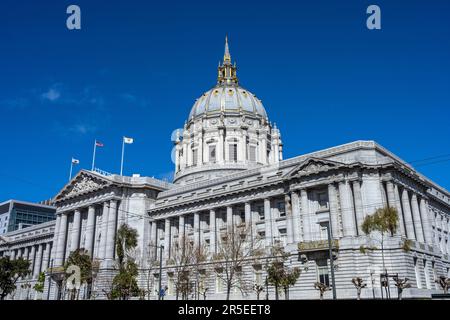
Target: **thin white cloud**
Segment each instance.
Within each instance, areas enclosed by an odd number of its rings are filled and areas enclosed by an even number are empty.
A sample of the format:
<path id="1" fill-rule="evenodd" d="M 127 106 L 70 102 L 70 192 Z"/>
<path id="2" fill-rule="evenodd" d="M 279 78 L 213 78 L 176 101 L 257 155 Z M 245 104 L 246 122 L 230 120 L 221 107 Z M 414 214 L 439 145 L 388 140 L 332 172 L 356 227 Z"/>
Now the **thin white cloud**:
<path id="1" fill-rule="evenodd" d="M 83 135 L 94 132 L 96 131 L 96 127 L 91 125 L 85 124 L 75 124 L 69 128 L 69 131 Z"/>
<path id="2" fill-rule="evenodd" d="M 134 105 L 143 108 L 144 108 L 150 105 L 147 99 L 128 93 L 123 93 L 118 96 L 125 102 L 131 105 Z"/>
<path id="3" fill-rule="evenodd" d="M 52 102 L 56 101 L 57 100 L 61 97 L 61 93 L 58 89 L 54 88 L 50 88 L 48 91 L 44 92 L 41 96 L 43 99 L 48 100 Z"/>

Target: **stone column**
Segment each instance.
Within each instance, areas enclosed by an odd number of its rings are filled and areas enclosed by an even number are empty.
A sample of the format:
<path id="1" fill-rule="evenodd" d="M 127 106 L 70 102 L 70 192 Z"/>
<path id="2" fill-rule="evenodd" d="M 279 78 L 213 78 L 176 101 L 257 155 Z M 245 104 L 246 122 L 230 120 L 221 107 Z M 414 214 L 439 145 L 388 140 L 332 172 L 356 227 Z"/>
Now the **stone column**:
<path id="1" fill-rule="evenodd" d="M 200 243 L 200 223 L 199 214 L 200 213 L 196 212 L 194 214 L 194 247 L 197 248 L 199 247 Z"/>
<path id="2" fill-rule="evenodd" d="M 242 129 L 242 152 L 241 150 L 242 156 L 241 155 L 242 161 L 246 162 L 250 159 L 248 159 L 247 144 L 247 129 L 245 128 L 246 129 Z"/>
<path id="3" fill-rule="evenodd" d="M 399 200 L 398 191 L 398 187 L 394 185 L 391 181 L 387 181 L 386 185 L 387 189 L 388 205 L 393 208 L 397 209 L 399 221 L 399 228 L 397 232 L 395 233 L 398 235 L 405 236 L 406 234 L 405 230 L 401 205 Z"/>
<path id="4" fill-rule="evenodd" d="M 67 213 L 62 213 L 60 217 L 61 217 L 60 221 L 59 230 L 58 242 L 56 250 L 55 266 L 62 266 L 64 263 L 64 258 L 66 245 L 67 233 Z"/>
<path id="5" fill-rule="evenodd" d="M 259 146 L 260 155 L 259 160 L 260 158 L 260 163 L 266 164 L 269 162 L 267 158 L 267 132 L 264 130 L 263 129 L 260 133 L 260 137 Z"/>
<path id="6" fill-rule="evenodd" d="M 150 250 L 152 250 L 153 254 L 152 256 L 154 261 L 155 259 L 156 261 L 158 249 L 157 247 L 158 243 L 157 234 L 157 221 L 155 220 L 154 219 L 151 223 L 151 243 Z"/>
<path id="7" fill-rule="evenodd" d="M 197 165 L 201 165 L 200 166 L 203 164 L 203 136 L 202 132 L 199 132 L 198 135 L 198 146 L 197 161 Z"/>
<path id="8" fill-rule="evenodd" d="M 287 244 L 290 244 L 294 242 L 293 220 L 292 211 L 291 198 L 289 194 L 285 194 L 285 201 L 286 221 L 286 226 Z"/>
<path id="9" fill-rule="evenodd" d="M 44 272 L 49 268 L 50 259 L 51 247 L 51 242 L 47 242 L 45 245 L 45 249 L 43 253 L 43 257 L 41 270 Z"/>
<path id="10" fill-rule="evenodd" d="M 312 240 L 311 225 L 311 219 L 309 211 L 308 197 L 307 190 L 305 189 L 301 189 L 300 193 L 301 201 L 301 211 L 303 226 L 302 224 L 303 230 L 303 241 L 307 242 Z"/>
<path id="11" fill-rule="evenodd" d="M 169 259 L 170 255 L 170 231 L 171 223 L 170 218 L 166 218 L 165 220 L 164 239 L 164 260 L 166 261 Z"/>
<path id="12" fill-rule="evenodd" d="M 264 201 L 264 214 L 265 234 L 265 238 L 266 246 L 270 246 L 273 245 L 272 223 L 272 215 L 271 202 L 270 198 L 265 198 Z"/>
<path id="13" fill-rule="evenodd" d="M 293 241 L 295 244 L 301 240 L 300 233 L 300 215 L 299 200 L 299 196 L 297 192 L 292 190 L 291 195 L 291 200 L 292 220 Z"/>
<path id="14" fill-rule="evenodd" d="M 341 209 L 341 214 L 343 229 L 343 237 L 350 236 L 356 236 L 356 229 L 354 213 L 353 209 L 353 205 L 351 201 L 351 192 L 348 183 L 345 181 L 340 181 L 339 184 L 340 203 Z"/>
<path id="15" fill-rule="evenodd" d="M 94 246 L 95 232 L 95 207 L 92 205 L 88 207 L 88 213 L 86 225 L 86 234 L 85 241 L 84 245 L 86 250 L 88 251 L 91 258 L 93 257 Z"/>
<path id="16" fill-rule="evenodd" d="M 417 197 L 415 193 L 412 194 L 411 203 L 412 214 L 413 218 L 416 237 L 418 242 L 424 243 L 424 235 L 422 227 L 422 222 L 421 220 L 419 208 L 418 201 Z"/>
<path id="17" fill-rule="evenodd" d="M 361 227 L 364 220 L 363 205 L 361 193 L 361 188 L 360 181 L 357 180 L 352 182 L 353 186 L 353 192 L 354 200 L 355 210 L 357 225 L 358 234 L 361 235 L 363 234 Z"/>
<path id="18" fill-rule="evenodd" d="M 76 209 L 74 212 L 73 224 L 71 238 L 71 242 L 70 251 L 72 252 L 79 248 L 79 243 L 80 239 L 81 219 L 81 215 L 80 210 Z"/>
<path id="19" fill-rule="evenodd" d="M 108 228 L 109 208 L 109 204 L 106 200 L 103 204 L 102 217 L 100 236 L 99 253 L 99 258 L 101 259 L 105 259 L 106 253 L 106 247 Z"/>
<path id="20" fill-rule="evenodd" d="M 330 220 L 331 230 L 333 238 L 339 238 L 341 235 L 339 224 L 338 215 L 338 202 L 336 189 L 335 184 L 332 183 L 328 184 L 329 207 L 330 213 Z"/>
<path id="21" fill-rule="evenodd" d="M 33 278 L 38 278 L 38 276 L 41 270 L 42 260 L 43 256 L 42 255 L 43 248 L 43 244 L 39 244 L 35 259 L 33 274 Z"/>
<path id="22" fill-rule="evenodd" d="M 211 209 L 209 219 L 210 217 L 210 254 L 212 255 L 216 254 L 216 245 L 217 247 L 216 240 L 216 214 L 214 209 Z"/>
<path id="23" fill-rule="evenodd" d="M 11 249 L 13 250 L 10 250 L 10 260 L 15 260 L 16 254 L 15 253 L 15 249 Z"/>
<path id="24" fill-rule="evenodd" d="M 217 146 L 217 151 L 216 149 L 217 154 L 217 158 L 216 160 L 219 164 L 223 164 L 224 162 L 224 136 L 223 129 L 221 128 L 219 128 L 219 136 Z"/>
<path id="25" fill-rule="evenodd" d="M 183 243 L 185 236 L 185 219 L 184 215 L 180 215 L 179 218 L 178 238 L 180 245 L 183 245 Z"/>
<path id="26" fill-rule="evenodd" d="M 182 144 L 183 155 L 181 159 L 180 168 L 183 169 L 187 166 L 187 145 L 184 141 Z"/>
<path id="27" fill-rule="evenodd" d="M 415 240 L 415 236 L 413 222 L 412 214 L 410 204 L 408 193 L 407 189 L 403 189 L 402 192 L 401 196 L 402 204 L 404 212 L 404 218 L 406 230 L 407 235 L 408 239 Z"/>
<path id="28" fill-rule="evenodd" d="M 431 245 L 433 241 L 432 240 L 432 226 L 431 228 L 432 223 L 428 208 L 427 200 L 421 197 L 420 202 L 420 211 L 424 234 L 425 241 L 426 243 Z"/>
<path id="29" fill-rule="evenodd" d="M 21 248 L 19 248 L 18 247 L 17 252 L 16 258 L 18 259 L 23 257 L 23 253 Z"/>
<path id="30" fill-rule="evenodd" d="M 30 261 L 30 268 L 31 274 L 30 272 L 29 278 L 33 278 L 34 274 L 34 270 L 36 263 L 35 255 L 36 253 L 36 246 L 33 244 L 31 247 L 31 248 L 28 260 Z"/>
<path id="31" fill-rule="evenodd" d="M 108 219 L 108 223 L 106 245 L 106 254 L 105 259 L 112 260 L 114 259 L 115 245 L 116 228 L 117 214 L 117 200 L 110 200 L 109 209 Z"/>
<path id="32" fill-rule="evenodd" d="M 231 229 L 233 226 L 233 207 L 231 206 L 227 206 L 226 209 L 227 218 L 226 219 L 227 225 L 227 229 L 231 230 Z"/>
<path id="33" fill-rule="evenodd" d="M 55 224 L 54 234 L 53 241 L 53 245 L 51 255 L 54 258 L 56 258 L 57 253 L 56 252 L 58 246 L 58 242 L 60 237 L 60 228 L 61 214 L 57 214 Z"/>

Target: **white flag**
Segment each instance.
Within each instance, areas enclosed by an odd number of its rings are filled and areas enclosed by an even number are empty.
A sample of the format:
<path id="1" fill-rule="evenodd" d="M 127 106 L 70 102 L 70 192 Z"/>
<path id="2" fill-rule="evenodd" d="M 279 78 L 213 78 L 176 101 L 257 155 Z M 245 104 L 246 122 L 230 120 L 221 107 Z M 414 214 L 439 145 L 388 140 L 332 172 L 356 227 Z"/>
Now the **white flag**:
<path id="1" fill-rule="evenodd" d="M 72 164 L 79 164 L 80 162 L 78 159 L 72 158 Z"/>
<path id="2" fill-rule="evenodd" d="M 123 142 L 127 144 L 132 144 L 134 140 L 132 139 L 134 138 L 124 137 L 123 138 Z"/>

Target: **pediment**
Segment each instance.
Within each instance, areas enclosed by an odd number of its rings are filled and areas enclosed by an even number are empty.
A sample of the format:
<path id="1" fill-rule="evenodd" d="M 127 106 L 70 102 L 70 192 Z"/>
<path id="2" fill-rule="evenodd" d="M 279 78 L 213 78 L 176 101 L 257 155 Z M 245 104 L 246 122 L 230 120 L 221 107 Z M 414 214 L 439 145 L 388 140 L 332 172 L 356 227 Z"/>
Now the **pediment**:
<path id="1" fill-rule="evenodd" d="M 92 173 L 88 171 L 82 170 L 58 193 L 54 199 L 55 202 L 66 198 L 72 198 L 84 194 L 97 190 L 101 189 L 111 184 L 111 182 L 105 178 L 99 176 L 99 175 Z"/>
<path id="2" fill-rule="evenodd" d="M 295 167 L 285 175 L 285 178 L 290 178 L 299 176 L 303 176 L 331 170 L 336 169 L 345 164 L 333 161 L 319 158 L 314 158 L 312 157 L 307 159 Z"/>

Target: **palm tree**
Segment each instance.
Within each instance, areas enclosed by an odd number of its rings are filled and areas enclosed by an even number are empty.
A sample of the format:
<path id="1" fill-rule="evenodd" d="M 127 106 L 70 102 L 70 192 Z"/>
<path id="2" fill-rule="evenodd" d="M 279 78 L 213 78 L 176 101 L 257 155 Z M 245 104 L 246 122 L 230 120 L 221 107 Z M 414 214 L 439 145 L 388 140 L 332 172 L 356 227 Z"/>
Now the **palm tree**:
<path id="1" fill-rule="evenodd" d="M 126 300 L 132 296 L 139 296 L 140 290 L 137 284 L 138 268 L 131 251 L 137 247 L 137 239 L 138 235 L 136 229 L 132 228 L 126 224 L 122 224 L 117 231 L 116 247 L 119 272 L 113 279 L 111 295 L 112 298 L 119 298 L 122 300 Z"/>

